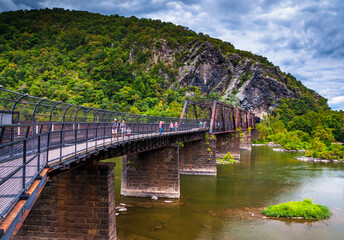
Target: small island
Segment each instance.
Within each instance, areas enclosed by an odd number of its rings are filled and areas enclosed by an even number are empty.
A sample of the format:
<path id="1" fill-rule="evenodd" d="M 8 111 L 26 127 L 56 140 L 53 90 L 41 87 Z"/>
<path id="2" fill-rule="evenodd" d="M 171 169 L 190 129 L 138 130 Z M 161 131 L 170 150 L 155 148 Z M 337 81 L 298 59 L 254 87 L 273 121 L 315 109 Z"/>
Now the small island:
<path id="1" fill-rule="evenodd" d="M 302 201 L 295 201 L 269 206 L 262 210 L 262 214 L 268 217 L 286 218 L 295 219 L 319 220 L 328 218 L 333 214 L 326 206 L 314 204 L 311 198 L 307 198 Z"/>
<path id="2" fill-rule="evenodd" d="M 234 156 L 229 152 L 224 155 L 218 158 L 217 157 L 216 163 L 219 164 L 229 164 L 238 163 L 239 161 L 234 159 Z"/>

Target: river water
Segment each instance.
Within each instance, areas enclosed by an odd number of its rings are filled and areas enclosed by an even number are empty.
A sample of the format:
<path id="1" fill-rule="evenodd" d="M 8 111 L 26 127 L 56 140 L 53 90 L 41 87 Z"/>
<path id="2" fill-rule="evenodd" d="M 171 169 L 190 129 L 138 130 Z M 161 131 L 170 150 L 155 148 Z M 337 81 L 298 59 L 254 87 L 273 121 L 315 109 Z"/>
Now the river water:
<path id="1" fill-rule="evenodd" d="M 240 163 L 232 165 L 217 165 L 217 176 L 181 176 L 181 198 L 168 203 L 163 199 L 154 200 L 141 198 L 132 198 L 120 196 L 121 161 L 116 159 L 115 178 L 116 204 L 123 203 L 127 204 L 128 211 L 117 216 L 117 229 L 119 239 L 157 239 L 161 240 L 194 239 L 300 239 L 344 239 L 344 164 L 312 163 L 298 161 L 294 157 L 301 154 L 276 152 L 267 147 L 253 147 L 251 151 L 241 151 Z M 328 220 L 315 222 L 303 221 L 283 221 L 272 219 L 264 219 L 260 212 L 262 208 L 268 205 L 291 201 L 300 201 L 305 198 L 312 198 L 315 203 L 328 206 L 334 215 Z"/>

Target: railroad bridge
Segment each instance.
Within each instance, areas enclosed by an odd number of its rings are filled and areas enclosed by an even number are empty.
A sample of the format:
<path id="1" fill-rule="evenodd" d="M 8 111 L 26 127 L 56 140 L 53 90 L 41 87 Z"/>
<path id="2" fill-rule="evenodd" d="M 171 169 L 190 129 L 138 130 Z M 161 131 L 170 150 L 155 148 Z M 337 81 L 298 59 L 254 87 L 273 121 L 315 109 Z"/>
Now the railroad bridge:
<path id="1" fill-rule="evenodd" d="M 214 100 L 186 101 L 180 118 L 172 118 L 138 115 L 74 105 L 35 97 L 11 91 L 0 87 L 0 239 L 116 239 L 116 226 L 114 188 L 114 164 L 100 161 L 109 158 L 123 156 L 123 162 L 121 186 L 121 194 L 125 196 L 144 197 L 156 196 L 166 198 L 180 198 L 180 174 L 209 175 L 216 175 L 216 154 L 230 152 L 239 158 L 239 148 L 250 148 L 251 140 L 256 135 L 254 114 Z M 125 132 L 112 132 L 112 123 L 115 118 L 120 122 L 125 121 Z M 177 129 L 169 129 L 170 122 L 179 125 Z M 158 128 L 163 121 L 162 131 Z"/>

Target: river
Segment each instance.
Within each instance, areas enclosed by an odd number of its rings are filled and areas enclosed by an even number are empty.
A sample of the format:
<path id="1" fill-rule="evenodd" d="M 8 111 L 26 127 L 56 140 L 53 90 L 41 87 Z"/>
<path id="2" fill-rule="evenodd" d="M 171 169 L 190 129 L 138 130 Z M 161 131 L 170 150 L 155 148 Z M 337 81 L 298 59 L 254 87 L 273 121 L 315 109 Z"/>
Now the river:
<path id="1" fill-rule="evenodd" d="M 181 176 L 181 198 L 168 203 L 163 199 L 154 200 L 141 198 L 132 198 L 120 196 L 121 161 L 116 159 L 115 178 L 116 204 L 123 203 L 127 204 L 128 211 L 117 216 L 117 229 L 119 239 L 149 239 L 170 240 L 185 239 L 189 240 L 196 239 L 291 239 L 344 239 L 344 164 L 312 163 L 298 161 L 294 157 L 301 154 L 276 152 L 267 147 L 253 147 L 251 151 L 241 151 L 240 163 L 229 165 L 217 165 L 217 176 Z M 303 221 L 283 221 L 271 219 L 263 219 L 259 213 L 264 206 L 291 201 L 300 201 L 305 198 L 312 198 L 315 203 L 328 206 L 334 215 L 328 220 L 315 222 Z"/>

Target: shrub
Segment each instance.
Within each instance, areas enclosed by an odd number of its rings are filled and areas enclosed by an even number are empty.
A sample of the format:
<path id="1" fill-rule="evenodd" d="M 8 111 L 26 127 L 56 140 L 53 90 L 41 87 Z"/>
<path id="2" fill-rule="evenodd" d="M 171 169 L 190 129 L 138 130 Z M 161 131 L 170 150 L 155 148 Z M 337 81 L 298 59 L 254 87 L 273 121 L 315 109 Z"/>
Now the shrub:
<path id="1" fill-rule="evenodd" d="M 262 213 L 267 216 L 272 217 L 284 217 L 288 218 L 297 217 L 302 217 L 305 219 L 324 219 L 329 218 L 332 214 L 328 207 L 316 204 L 315 203 L 314 205 L 312 200 L 308 198 L 307 198 L 302 201 L 303 202 L 298 201 L 294 201 L 286 203 L 284 203 L 272 206 L 268 206 L 267 208 L 263 209 Z"/>
<path id="2" fill-rule="evenodd" d="M 240 161 L 234 160 L 234 156 L 230 154 L 232 153 L 229 152 L 222 157 L 223 158 L 219 158 L 218 157 L 217 162 L 226 164 L 231 163 L 237 163 Z"/>
<path id="3" fill-rule="evenodd" d="M 229 152 L 223 156 L 223 160 L 227 161 L 230 160 L 234 159 L 234 156 L 230 154 L 232 153 Z"/>

